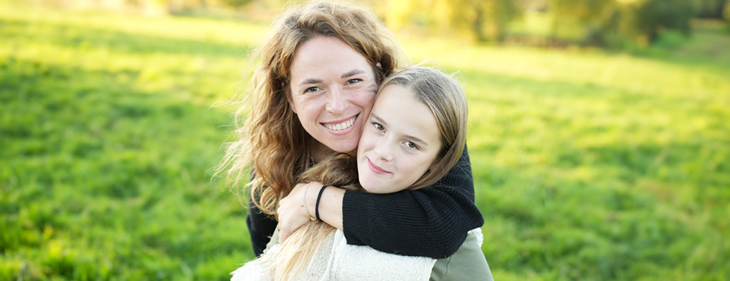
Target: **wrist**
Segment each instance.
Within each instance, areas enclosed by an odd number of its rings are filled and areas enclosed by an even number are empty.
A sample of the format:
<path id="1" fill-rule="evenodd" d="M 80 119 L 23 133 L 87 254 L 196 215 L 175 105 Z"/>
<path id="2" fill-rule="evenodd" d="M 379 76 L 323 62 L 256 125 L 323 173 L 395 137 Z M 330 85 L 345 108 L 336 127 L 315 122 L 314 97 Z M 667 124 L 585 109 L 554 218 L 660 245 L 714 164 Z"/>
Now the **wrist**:
<path id="1" fill-rule="evenodd" d="M 309 182 L 305 187 L 305 189 L 304 193 L 302 197 L 302 202 L 301 207 L 304 208 L 307 213 L 308 217 L 309 215 L 310 220 L 313 220 L 313 216 L 311 212 L 309 210 L 307 202 L 307 195 L 309 191 L 309 189 L 313 182 Z"/>
<path id="2" fill-rule="evenodd" d="M 321 189 L 323 192 L 318 205 L 313 204 L 311 211 L 316 216 L 316 211 L 319 210 L 319 218 L 326 223 L 338 229 L 342 230 L 343 221 L 342 210 L 342 206 L 344 195 L 347 190 L 331 186 L 320 188 L 321 184 L 317 186 L 311 185 L 309 194 L 317 195 Z"/>
<path id="3" fill-rule="evenodd" d="M 309 187 L 311 190 L 305 194 L 305 199 L 306 203 L 305 206 L 309 215 L 311 219 L 315 218 L 316 208 L 316 202 L 318 195 L 319 192 L 323 185 L 322 183 L 316 182 L 310 182 L 311 186 Z"/>
<path id="4" fill-rule="evenodd" d="M 315 205 L 315 214 L 316 220 L 321 222 L 323 221 L 320 217 L 319 207 L 321 200 L 322 197 L 325 190 L 329 185 L 325 185 L 321 187 L 318 193 L 318 194 Z"/>

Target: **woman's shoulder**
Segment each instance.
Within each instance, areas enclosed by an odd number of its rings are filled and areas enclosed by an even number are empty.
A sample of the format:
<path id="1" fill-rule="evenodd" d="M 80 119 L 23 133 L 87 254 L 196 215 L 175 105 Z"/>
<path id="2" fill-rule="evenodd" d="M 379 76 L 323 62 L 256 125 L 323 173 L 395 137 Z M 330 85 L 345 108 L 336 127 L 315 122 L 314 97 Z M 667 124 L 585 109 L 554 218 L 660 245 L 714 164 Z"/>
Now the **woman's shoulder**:
<path id="1" fill-rule="evenodd" d="M 483 241 L 483 236 L 480 228 L 476 228 L 468 232 L 467 236 L 464 242 L 454 255 L 446 258 L 440 259 L 436 262 L 431 273 L 430 281 L 459 280 L 485 280 L 489 281 L 493 280 L 492 274 L 484 254 L 481 249 Z"/>

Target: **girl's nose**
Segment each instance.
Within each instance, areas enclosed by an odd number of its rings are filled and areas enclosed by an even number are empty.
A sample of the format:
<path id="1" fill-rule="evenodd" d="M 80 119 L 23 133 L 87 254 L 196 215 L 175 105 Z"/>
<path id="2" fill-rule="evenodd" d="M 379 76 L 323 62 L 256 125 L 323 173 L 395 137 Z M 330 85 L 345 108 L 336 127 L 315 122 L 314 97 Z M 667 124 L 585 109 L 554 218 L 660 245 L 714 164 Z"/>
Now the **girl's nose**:
<path id="1" fill-rule="evenodd" d="M 385 161 L 392 161 L 393 159 L 392 149 L 390 143 L 387 138 L 382 138 L 377 144 L 374 150 L 379 158 Z"/>

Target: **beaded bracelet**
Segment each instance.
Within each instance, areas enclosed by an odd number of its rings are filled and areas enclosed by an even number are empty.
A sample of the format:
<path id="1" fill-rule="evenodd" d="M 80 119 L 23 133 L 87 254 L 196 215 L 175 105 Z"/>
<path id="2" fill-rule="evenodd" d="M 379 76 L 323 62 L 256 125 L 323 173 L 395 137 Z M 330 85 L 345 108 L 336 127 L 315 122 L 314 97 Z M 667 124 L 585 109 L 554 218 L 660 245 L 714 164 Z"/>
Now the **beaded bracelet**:
<path id="1" fill-rule="evenodd" d="M 311 215 L 308 210 L 308 208 L 306 205 L 306 195 L 308 191 L 309 186 L 313 183 L 311 182 L 306 185 L 305 190 L 302 201 L 301 207 L 307 208 L 306 209 L 307 213 L 310 217 L 310 220 L 314 221 L 314 219 Z"/>
<path id="2" fill-rule="evenodd" d="M 315 215 L 317 220 L 321 222 L 322 221 L 320 218 L 319 213 L 319 209 L 318 209 L 321 197 L 325 188 L 329 186 L 330 185 L 324 185 L 320 190 L 318 194 L 318 195 L 315 206 Z"/>

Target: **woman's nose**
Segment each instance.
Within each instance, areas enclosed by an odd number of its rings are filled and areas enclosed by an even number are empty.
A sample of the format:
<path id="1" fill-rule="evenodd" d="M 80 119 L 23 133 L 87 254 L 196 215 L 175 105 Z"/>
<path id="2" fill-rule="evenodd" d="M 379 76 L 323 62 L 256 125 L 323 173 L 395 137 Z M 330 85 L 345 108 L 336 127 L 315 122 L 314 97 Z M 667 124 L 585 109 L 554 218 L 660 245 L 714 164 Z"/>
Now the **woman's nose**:
<path id="1" fill-rule="evenodd" d="M 333 115 L 338 116 L 344 114 L 346 111 L 349 103 L 346 99 L 345 93 L 343 91 L 340 87 L 335 86 L 330 88 L 328 100 L 327 101 L 326 110 Z"/>

